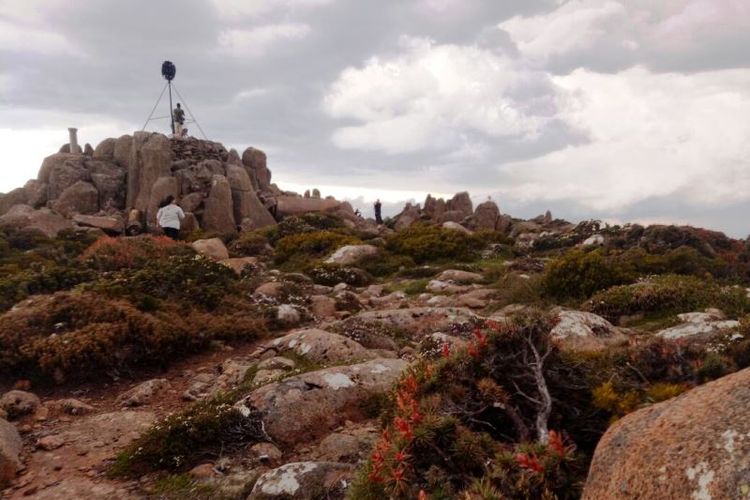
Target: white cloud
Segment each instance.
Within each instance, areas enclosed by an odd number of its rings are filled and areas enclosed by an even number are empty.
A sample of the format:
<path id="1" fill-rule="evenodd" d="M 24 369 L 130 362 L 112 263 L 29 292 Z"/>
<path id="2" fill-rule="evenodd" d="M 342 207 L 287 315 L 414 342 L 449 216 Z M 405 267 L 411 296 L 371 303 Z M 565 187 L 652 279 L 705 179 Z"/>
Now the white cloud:
<path id="1" fill-rule="evenodd" d="M 0 51 L 31 52 L 51 55 L 55 54 L 72 55 L 80 55 L 80 51 L 63 35 L 46 29 L 27 27 L 23 27 L 4 21 L 0 18 Z"/>
<path id="2" fill-rule="evenodd" d="M 689 75 L 674 73 L 652 73 L 640 66 L 617 74 L 601 74 L 579 69 L 568 75 L 553 79 L 560 89 L 560 118 L 589 134 L 590 140 L 587 144 L 571 146 L 535 159 L 514 163 L 500 168 L 513 179 L 504 192 L 505 196 L 524 201 L 534 200 L 575 201 L 596 210 L 620 210 L 653 197 L 678 196 L 695 203 L 715 206 L 750 199 L 750 121 L 750 69 L 716 71 Z"/>
<path id="3" fill-rule="evenodd" d="M 229 21 L 237 21 L 243 18 L 254 18 L 274 11 L 291 10 L 320 7 L 331 4 L 335 0 L 213 0 L 213 3 L 217 9 L 222 19 Z"/>
<path id="4" fill-rule="evenodd" d="M 262 26 L 248 30 L 236 29 L 227 29 L 221 32 L 218 39 L 219 50 L 236 57 L 258 57 L 264 55 L 271 49 L 284 42 L 295 41 L 303 39 L 311 32 L 310 25 L 298 23 L 284 23 Z"/>
<path id="5" fill-rule="evenodd" d="M 353 119 L 364 123 L 337 129 L 332 139 L 337 147 L 348 149 L 381 150 L 391 154 L 427 150 L 441 150 L 465 146 L 465 133 L 477 133 L 496 138 L 505 137 L 534 138 L 548 119 L 532 113 L 513 94 L 520 91 L 529 83 L 546 83 L 546 76 L 526 70 L 508 58 L 474 46 L 438 45 L 427 39 L 403 38 L 402 42 L 403 54 L 390 58 L 371 58 L 362 68 L 346 68 L 331 86 L 323 102 L 324 110 L 332 117 Z"/>
<path id="6" fill-rule="evenodd" d="M 516 16 L 499 24 L 499 28 L 509 33 L 522 55 L 532 59 L 543 61 L 550 56 L 590 47 L 606 33 L 606 23 L 624 16 L 627 12 L 621 3 L 611 0 L 572 0 L 562 4 L 559 8 L 549 13 L 528 17 Z"/>

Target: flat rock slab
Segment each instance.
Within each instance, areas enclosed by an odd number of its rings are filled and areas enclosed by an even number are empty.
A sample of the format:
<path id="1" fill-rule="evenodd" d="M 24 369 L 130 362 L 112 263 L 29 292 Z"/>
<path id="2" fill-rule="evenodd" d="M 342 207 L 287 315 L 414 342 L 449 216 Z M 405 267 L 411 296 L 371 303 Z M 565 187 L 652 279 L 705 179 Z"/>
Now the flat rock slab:
<path id="1" fill-rule="evenodd" d="M 439 331 L 447 333 L 456 327 L 474 324 L 479 322 L 481 318 L 466 308 L 444 307 L 417 307 L 415 308 L 369 311 L 358 314 L 344 321 L 342 326 L 359 323 L 370 324 L 379 324 L 386 327 L 403 331 L 418 337 Z"/>
<path id="2" fill-rule="evenodd" d="M 348 420 L 359 421 L 366 419 L 365 405 L 372 398 L 389 391 L 408 364 L 401 359 L 376 359 L 367 362 L 348 366 L 340 366 L 306 373 L 261 387 L 238 403 L 238 407 L 254 407 L 262 412 L 266 432 L 275 442 L 288 446 L 292 446 L 316 440 L 326 435 Z"/>
<path id="3" fill-rule="evenodd" d="M 302 357 L 313 363 L 323 364 L 328 363 L 344 363 L 367 360 L 377 357 L 358 343 L 346 337 L 318 329 L 303 329 L 288 334 L 284 336 L 273 340 L 265 345 L 264 350 L 274 350 L 278 353 L 293 352 L 298 356 Z"/>
<path id="4" fill-rule="evenodd" d="M 599 351 L 611 345 L 617 345 L 627 343 L 629 337 L 605 319 L 592 313 L 580 311 L 560 311 L 557 315 L 558 322 L 550 333 L 551 338 L 561 349 L 573 351 Z"/>

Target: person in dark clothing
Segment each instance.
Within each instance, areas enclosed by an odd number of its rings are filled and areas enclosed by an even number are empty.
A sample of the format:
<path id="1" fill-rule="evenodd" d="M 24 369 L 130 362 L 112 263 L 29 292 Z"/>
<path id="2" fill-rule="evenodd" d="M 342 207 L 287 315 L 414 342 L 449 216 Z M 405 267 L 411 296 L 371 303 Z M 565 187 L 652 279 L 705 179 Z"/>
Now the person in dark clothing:
<path id="1" fill-rule="evenodd" d="M 376 222 L 378 224 L 382 224 L 383 222 L 381 209 L 382 211 L 382 205 L 379 199 L 377 199 L 374 205 L 374 209 Z"/>
<path id="2" fill-rule="evenodd" d="M 176 107 L 173 112 L 173 116 L 175 127 L 175 136 L 180 137 L 183 135 L 183 128 L 185 119 L 185 115 L 184 111 L 181 107 L 181 103 L 177 103 Z"/>

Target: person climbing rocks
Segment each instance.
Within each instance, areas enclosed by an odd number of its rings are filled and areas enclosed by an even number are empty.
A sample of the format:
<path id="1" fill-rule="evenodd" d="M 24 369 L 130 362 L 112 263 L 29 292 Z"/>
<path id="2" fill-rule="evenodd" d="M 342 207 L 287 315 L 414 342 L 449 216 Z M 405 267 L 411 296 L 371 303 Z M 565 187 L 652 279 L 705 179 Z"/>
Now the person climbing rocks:
<path id="1" fill-rule="evenodd" d="M 377 224 L 381 224 L 383 223 L 382 216 L 382 207 L 381 200 L 377 199 L 374 205 L 374 209 L 376 222 Z"/>
<path id="2" fill-rule="evenodd" d="M 183 137 L 183 128 L 185 119 L 185 115 L 184 111 L 181 107 L 181 103 L 177 103 L 176 107 L 173 112 L 173 116 L 175 127 L 174 133 L 176 137 Z"/>
<path id="3" fill-rule="evenodd" d="M 175 197 L 169 194 L 159 205 L 159 210 L 157 211 L 156 218 L 157 224 L 169 238 L 176 240 L 178 237 L 181 225 L 181 221 L 186 217 L 181 207 L 178 206 Z"/>

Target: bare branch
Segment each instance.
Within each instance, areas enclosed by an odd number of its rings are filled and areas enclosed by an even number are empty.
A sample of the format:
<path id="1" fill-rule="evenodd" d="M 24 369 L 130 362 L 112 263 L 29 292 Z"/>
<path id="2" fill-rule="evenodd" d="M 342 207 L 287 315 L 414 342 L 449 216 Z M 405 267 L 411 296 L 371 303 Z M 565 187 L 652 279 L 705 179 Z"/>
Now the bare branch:
<path id="1" fill-rule="evenodd" d="M 534 358 L 534 362 L 528 364 L 532 369 L 541 401 L 538 411 L 536 421 L 536 427 L 539 443 L 547 444 L 549 436 L 548 423 L 552 408 L 552 399 L 547 386 L 543 370 L 545 357 L 540 356 L 539 352 L 529 336 L 527 336 L 526 341 Z"/>

